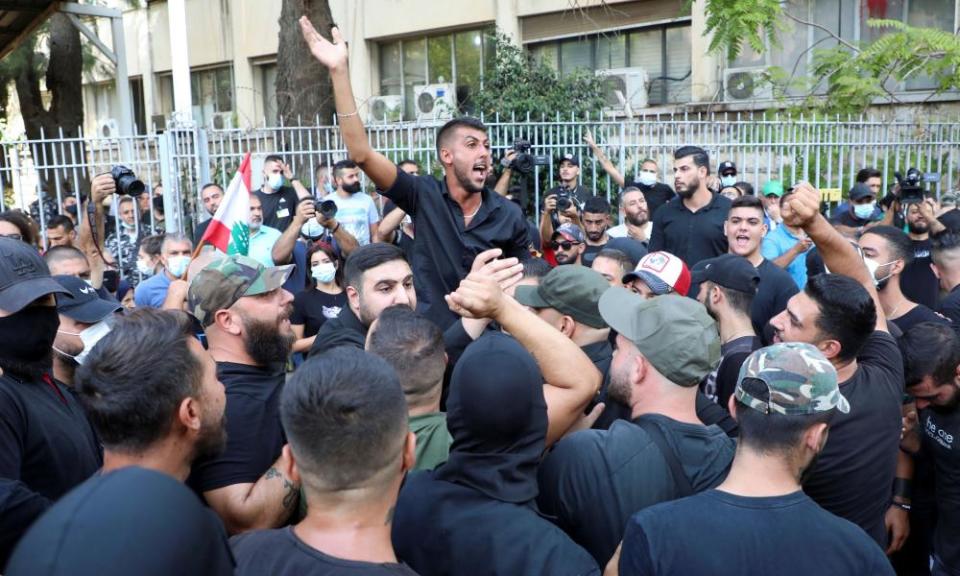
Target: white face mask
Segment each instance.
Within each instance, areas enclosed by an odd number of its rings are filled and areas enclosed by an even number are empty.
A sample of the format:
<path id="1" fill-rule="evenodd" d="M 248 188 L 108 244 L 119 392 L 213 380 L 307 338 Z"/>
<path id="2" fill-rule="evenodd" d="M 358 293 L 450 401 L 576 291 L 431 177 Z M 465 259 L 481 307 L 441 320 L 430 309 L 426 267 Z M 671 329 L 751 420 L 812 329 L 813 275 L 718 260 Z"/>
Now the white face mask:
<path id="1" fill-rule="evenodd" d="M 271 173 L 268 178 L 267 184 L 270 188 L 274 190 L 278 190 L 282 186 L 283 182 L 283 175 L 279 173 Z"/>
<path id="2" fill-rule="evenodd" d="M 301 228 L 301 235 L 309 239 L 314 239 L 322 237 L 325 233 L 325 229 L 314 217 L 303 224 Z"/>
<path id="3" fill-rule="evenodd" d="M 68 332 L 63 330 L 58 330 L 59 333 L 76 336 L 80 338 L 83 344 L 83 348 L 80 353 L 75 356 L 70 355 L 58 350 L 57 351 L 65 356 L 73 358 L 78 364 L 82 364 L 96 344 L 106 336 L 112 330 L 112 316 L 101 321 L 86 328 L 79 333 Z"/>
<path id="4" fill-rule="evenodd" d="M 181 255 L 179 256 L 172 256 L 167 259 L 167 271 L 172 275 L 178 278 L 182 277 L 187 270 L 190 262 L 190 256 Z"/>
<path id="5" fill-rule="evenodd" d="M 329 262 L 324 263 L 320 263 L 313 266 L 311 270 L 311 274 L 314 279 L 321 283 L 328 283 L 334 280 L 336 272 L 336 268 L 334 264 Z"/>
<path id="6" fill-rule="evenodd" d="M 639 181 L 642 185 L 647 186 L 651 186 L 655 184 L 657 180 L 656 173 L 651 171 L 641 170 L 639 174 Z"/>
<path id="7" fill-rule="evenodd" d="M 869 219 L 872 215 L 875 209 L 876 203 L 874 202 L 863 204 L 855 204 L 853 207 L 855 216 L 860 219 Z"/>
<path id="8" fill-rule="evenodd" d="M 730 187 L 735 185 L 736 181 L 736 176 L 722 176 L 720 179 L 722 186 L 726 187 Z"/>
<path id="9" fill-rule="evenodd" d="M 137 265 L 137 269 L 140 274 L 144 276 L 150 276 L 154 274 L 154 267 L 146 261 L 138 258 Z"/>

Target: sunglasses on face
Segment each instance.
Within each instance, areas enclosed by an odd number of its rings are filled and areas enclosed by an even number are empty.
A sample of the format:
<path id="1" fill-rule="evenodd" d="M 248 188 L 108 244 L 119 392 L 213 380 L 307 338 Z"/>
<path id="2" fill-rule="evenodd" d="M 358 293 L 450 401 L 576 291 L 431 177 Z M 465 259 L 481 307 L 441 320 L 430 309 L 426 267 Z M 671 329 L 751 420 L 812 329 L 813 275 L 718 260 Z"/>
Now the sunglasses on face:
<path id="1" fill-rule="evenodd" d="M 571 248 L 580 244 L 579 242 L 559 242 L 555 241 L 551 243 L 554 250 L 570 250 Z"/>

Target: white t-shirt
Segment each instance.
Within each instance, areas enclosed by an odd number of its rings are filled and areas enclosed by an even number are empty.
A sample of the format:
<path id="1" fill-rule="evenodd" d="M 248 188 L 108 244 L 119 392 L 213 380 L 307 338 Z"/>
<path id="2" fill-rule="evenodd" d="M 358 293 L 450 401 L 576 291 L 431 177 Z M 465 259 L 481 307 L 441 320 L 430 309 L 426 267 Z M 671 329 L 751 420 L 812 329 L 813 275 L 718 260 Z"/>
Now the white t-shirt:
<path id="1" fill-rule="evenodd" d="M 607 230 L 607 234 L 612 238 L 628 237 L 628 230 L 626 224 L 621 224 Z M 648 221 L 643 228 L 647 238 L 649 240 L 652 230 L 653 225 L 652 221 Z"/>
<path id="2" fill-rule="evenodd" d="M 379 214 L 372 198 L 363 192 L 359 192 L 347 198 L 340 197 L 336 192 L 328 195 L 322 200 L 333 200 L 337 205 L 338 210 L 335 218 L 343 228 L 355 237 L 361 246 L 371 243 L 369 226 L 380 221 Z"/>

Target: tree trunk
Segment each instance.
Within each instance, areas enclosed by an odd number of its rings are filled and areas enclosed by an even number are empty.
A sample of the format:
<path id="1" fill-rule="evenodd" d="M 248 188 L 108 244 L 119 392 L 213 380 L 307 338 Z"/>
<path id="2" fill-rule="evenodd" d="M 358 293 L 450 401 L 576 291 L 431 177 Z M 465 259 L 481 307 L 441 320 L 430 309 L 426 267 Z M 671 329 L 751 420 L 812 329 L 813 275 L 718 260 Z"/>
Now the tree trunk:
<path id="1" fill-rule="evenodd" d="M 45 82 L 49 104 L 45 104 L 41 91 L 38 64 L 32 51 L 27 52 L 25 65 L 20 69 L 15 82 L 27 138 L 31 140 L 60 138 L 61 130 L 64 138 L 79 138 L 83 119 L 82 76 L 83 61 L 80 35 L 65 14 L 56 12 L 49 19 L 49 59 L 46 71 Z M 85 157 L 85 147 L 81 141 L 68 144 L 41 143 L 34 148 L 36 166 L 45 166 L 81 163 Z M 42 188 L 56 195 L 55 180 L 62 182 L 72 178 L 73 170 L 40 169 L 39 174 Z M 87 174 L 80 174 L 80 182 L 71 182 L 73 189 L 87 190 Z"/>
<path id="2" fill-rule="evenodd" d="M 326 34 L 333 22 L 328 0 L 283 0 L 280 19 L 279 48 L 277 58 L 276 96 L 279 116 L 285 126 L 316 125 L 318 120 L 321 125 L 331 125 L 335 109 L 329 72 L 313 57 L 302 37 L 298 21 L 305 14 L 322 34 Z"/>

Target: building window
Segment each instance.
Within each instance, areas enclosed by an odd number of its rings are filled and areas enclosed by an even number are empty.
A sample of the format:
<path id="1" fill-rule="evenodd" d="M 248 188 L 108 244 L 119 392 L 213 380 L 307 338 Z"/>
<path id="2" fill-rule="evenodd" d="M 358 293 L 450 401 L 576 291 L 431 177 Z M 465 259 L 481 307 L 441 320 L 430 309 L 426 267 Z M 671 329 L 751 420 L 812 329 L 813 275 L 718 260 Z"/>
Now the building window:
<path id="1" fill-rule="evenodd" d="M 275 63 L 260 65 L 261 79 L 261 91 L 265 125 L 270 126 L 279 126 L 278 108 L 276 94 L 277 65 Z"/>
<path id="2" fill-rule="evenodd" d="M 215 115 L 222 115 L 232 113 L 234 109 L 234 95 L 233 90 L 232 67 L 226 66 L 217 68 L 191 72 L 191 83 L 193 120 L 201 125 L 210 125 L 214 120 Z"/>
<path id="3" fill-rule="evenodd" d="M 478 29 L 439 35 L 409 38 L 379 44 L 379 61 L 380 95 L 402 95 L 404 99 L 403 120 L 416 120 L 415 93 L 417 87 L 427 84 L 451 84 L 455 86 L 458 107 L 465 112 L 472 112 L 471 95 L 482 86 L 484 74 L 491 69 L 494 63 L 495 40 L 492 29 Z"/>
<path id="4" fill-rule="evenodd" d="M 148 133 L 149 127 L 146 122 L 143 86 L 142 78 L 138 78 L 129 79 L 133 108 L 133 117 L 135 125 L 136 134 L 142 135 Z"/>
<path id="5" fill-rule="evenodd" d="M 581 68 L 590 71 L 639 67 L 645 70 L 649 79 L 649 105 L 656 105 L 689 102 L 691 97 L 691 70 L 690 23 L 679 23 L 664 26 L 644 27 L 631 30 L 532 44 L 527 46 L 530 55 L 566 75 Z"/>

